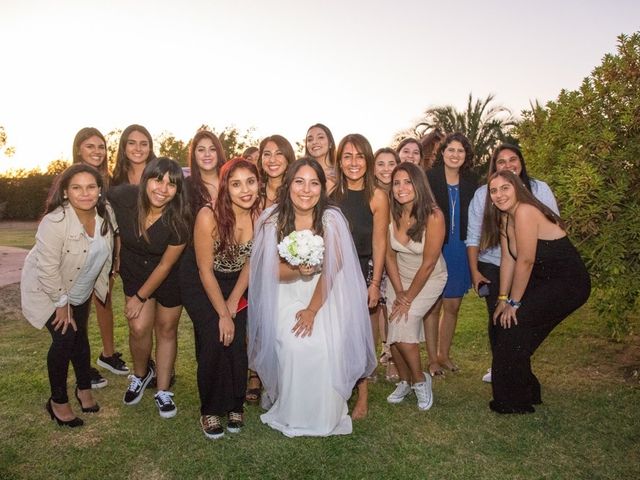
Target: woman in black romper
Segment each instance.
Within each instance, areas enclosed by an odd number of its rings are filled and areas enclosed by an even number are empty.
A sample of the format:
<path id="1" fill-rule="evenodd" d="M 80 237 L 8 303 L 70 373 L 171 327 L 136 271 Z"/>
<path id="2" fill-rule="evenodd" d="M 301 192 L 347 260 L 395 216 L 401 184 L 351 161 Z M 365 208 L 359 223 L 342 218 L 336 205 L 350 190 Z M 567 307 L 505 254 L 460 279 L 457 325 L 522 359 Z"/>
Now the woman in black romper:
<path id="1" fill-rule="evenodd" d="M 110 189 L 109 196 L 120 228 L 121 248 L 120 274 L 122 279 L 125 296 L 125 316 L 129 322 L 129 343 L 134 365 L 134 373 L 129 376 L 130 383 L 122 401 L 128 405 L 136 404 L 141 400 L 144 390 L 156 373 L 149 362 L 152 345 L 152 333 L 156 334 L 157 393 L 155 399 L 161 418 L 175 417 L 177 410 L 170 391 L 170 379 L 177 351 L 177 330 L 179 318 L 182 310 L 177 269 L 177 262 L 189 238 L 189 212 L 181 167 L 173 159 L 159 158 L 149 162 L 143 171 L 140 186 L 123 185 Z"/>

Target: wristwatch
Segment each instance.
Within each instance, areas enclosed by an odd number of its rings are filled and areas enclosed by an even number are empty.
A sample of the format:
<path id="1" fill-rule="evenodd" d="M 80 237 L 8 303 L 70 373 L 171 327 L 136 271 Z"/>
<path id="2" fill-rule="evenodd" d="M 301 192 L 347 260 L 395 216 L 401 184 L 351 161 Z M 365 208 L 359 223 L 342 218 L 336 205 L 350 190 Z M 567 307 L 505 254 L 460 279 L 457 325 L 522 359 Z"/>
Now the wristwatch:
<path id="1" fill-rule="evenodd" d="M 520 301 L 516 301 L 510 298 L 506 300 L 506 303 L 515 309 L 518 309 L 520 306 L 521 308 L 522 302 Z"/>

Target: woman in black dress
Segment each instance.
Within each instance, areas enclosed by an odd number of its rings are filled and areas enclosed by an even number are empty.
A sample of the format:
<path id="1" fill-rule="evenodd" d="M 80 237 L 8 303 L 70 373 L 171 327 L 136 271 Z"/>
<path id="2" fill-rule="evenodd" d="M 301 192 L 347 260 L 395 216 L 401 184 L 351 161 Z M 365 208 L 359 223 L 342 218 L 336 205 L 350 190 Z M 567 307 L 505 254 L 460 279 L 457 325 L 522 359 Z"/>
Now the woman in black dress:
<path id="1" fill-rule="evenodd" d="M 221 418 L 227 416 L 227 431 L 237 433 L 243 425 L 243 406 L 246 388 L 247 358 L 245 338 L 246 330 L 246 291 L 248 284 L 248 259 L 251 251 L 253 234 L 253 223 L 259 211 L 259 188 L 258 173 L 254 164 L 244 159 L 235 159 L 226 163 L 221 169 L 219 191 L 215 210 L 210 203 L 201 209 L 196 219 L 194 234 L 194 241 L 199 277 L 207 296 L 187 300 L 185 304 L 194 325 L 198 366 L 197 374 L 201 408 L 200 422 L 205 436 L 214 440 L 224 435 Z"/>
<path id="2" fill-rule="evenodd" d="M 168 418 L 175 416 L 177 410 L 169 388 L 177 350 L 177 326 L 182 309 L 178 279 L 177 262 L 189 238 L 189 212 L 182 170 L 176 161 L 166 158 L 157 158 L 148 163 L 142 174 L 140 186 L 124 185 L 112 188 L 109 192 L 109 198 L 114 208 L 120 229 L 121 247 L 121 265 L 120 270 L 125 296 L 125 315 L 129 322 L 129 341 L 135 372 L 129 376 L 130 383 L 122 401 L 128 405 L 136 404 L 141 400 L 144 390 L 154 376 L 154 366 L 149 363 L 152 346 L 152 333 L 156 335 L 157 391 L 155 399 L 161 417 Z"/>
<path id="3" fill-rule="evenodd" d="M 364 278 L 367 282 L 368 292 L 368 307 L 370 308 L 374 347 L 377 342 L 377 308 L 381 297 L 380 288 L 384 266 L 389 216 L 389 201 L 386 193 L 375 185 L 374 158 L 371 146 L 367 139 L 359 134 L 350 134 L 342 139 L 337 150 L 339 166 L 336 186 L 332 193 L 332 197 L 341 209 L 349 223 Z M 365 417 L 367 413 L 367 401 L 368 393 L 367 380 L 365 379 L 358 384 L 358 398 L 352 413 L 352 418 L 357 419 Z M 372 266 L 369 272 L 370 262 Z"/>
<path id="4" fill-rule="evenodd" d="M 542 403 L 540 384 L 531 369 L 531 356 L 555 327 L 570 314 L 586 302 L 590 293 L 590 278 L 581 257 L 567 236 L 564 224 L 557 214 L 537 200 L 524 186 L 518 177 L 507 169 L 493 174 L 489 179 L 488 189 L 492 204 L 483 224 L 483 240 L 501 238 L 500 292 L 505 292 L 506 300 L 500 299 L 493 318 L 494 324 L 498 322 L 502 328 L 497 328 L 492 346 L 493 359 L 492 368 L 493 399 L 489 408 L 499 413 L 530 413 L 535 411 L 533 405 Z"/>

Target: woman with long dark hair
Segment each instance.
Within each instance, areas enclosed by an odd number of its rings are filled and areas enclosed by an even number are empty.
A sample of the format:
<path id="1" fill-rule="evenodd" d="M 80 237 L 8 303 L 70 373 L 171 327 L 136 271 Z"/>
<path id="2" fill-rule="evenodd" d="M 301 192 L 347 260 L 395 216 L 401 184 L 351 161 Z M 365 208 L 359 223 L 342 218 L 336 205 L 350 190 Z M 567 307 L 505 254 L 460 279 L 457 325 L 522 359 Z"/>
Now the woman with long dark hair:
<path id="1" fill-rule="evenodd" d="M 358 255 L 363 277 L 367 283 L 368 305 L 370 309 L 374 348 L 376 348 L 379 337 L 378 324 L 378 312 L 387 237 L 386 233 L 389 221 L 389 202 L 386 193 L 376 186 L 374 171 L 374 160 L 371 145 L 362 134 L 349 134 L 340 141 L 337 151 L 339 165 L 335 188 L 331 194 L 332 198 L 340 208 L 349 222 L 351 232 Z M 366 417 L 368 410 L 368 379 L 363 379 L 358 384 L 358 397 L 352 413 L 354 419 Z"/>
<path id="2" fill-rule="evenodd" d="M 125 316 L 129 322 L 129 342 L 134 368 L 133 374 L 129 376 L 130 383 L 124 395 L 123 402 L 128 405 L 137 404 L 141 399 L 145 388 L 156 374 L 154 366 L 149 362 L 152 348 L 152 334 L 156 336 L 157 392 L 155 399 L 161 418 L 174 417 L 177 411 L 170 388 L 170 379 L 177 351 L 177 327 L 182 308 L 178 277 L 177 262 L 189 239 L 190 214 L 182 169 L 174 160 L 162 157 L 150 161 L 143 171 L 140 185 L 122 185 L 109 190 L 109 198 L 114 208 L 120 229 L 121 247 L 121 266 L 120 270 L 125 296 Z"/>
<path id="3" fill-rule="evenodd" d="M 260 205 L 262 210 L 276 204 L 280 194 L 280 190 L 289 165 L 295 161 L 295 153 L 290 143 L 285 137 L 276 134 L 265 138 L 261 142 L 259 148 L 258 163 L 257 165 L 261 180 L 260 196 L 261 200 Z M 258 375 L 255 371 L 249 369 L 249 376 L 246 395 L 246 399 L 248 403 L 256 405 L 260 402 L 262 388 L 262 384 Z"/>
<path id="4" fill-rule="evenodd" d="M 75 427 L 83 425 L 83 421 L 75 416 L 68 401 L 67 390 L 67 375 L 69 363 L 73 366 L 76 377 L 75 395 L 83 413 L 97 412 L 100 408 L 92 396 L 90 373 L 90 349 L 87 331 L 87 324 L 92 293 L 104 302 L 108 294 L 112 259 L 114 233 L 117 229 L 113 216 L 102 192 L 103 180 L 96 168 L 83 164 L 73 164 L 62 173 L 50 198 L 36 234 L 36 244 L 26 258 L 21 279 L 21 297 L 23 314 L 28 321 L 37 328 L 47 327 L 53 340 L 47 358 L 51 395 L 46 405 L 48 413 L 60 425 Z"/>
<path id="5" fill-rule="evenodd" d="M 492 380 L 493 398 L 489 408 L 499 413 L 530 413 L 535 411 L 534 405 L 542 403 L 540 384 L 531 368 L 531 356 L 556 326 L 570 314 L 586 302 L 590 293 L 590 277 L 579 254 L 568 238 L 564 223 L 557 214 L 534 197 L 513 172 L 505 169 L 493 174 L 489 179 L 488 188 L 491 201 L 483 228 L 482 245 L 489 245 L 499 240 L 501 246 L 500 291 L 505 293 L 508 299 L 499 301 L 492 320 L 496 326 L 492 350 Z"/>
<path id="6" fill-rule="evenodd" d="M 260 417 L 263 422 L 289 436 L 322 436 L 352 433 L 352 424 L 348 414 L 347 401 L 357 380 L 371 374 L 376 365 L 367 306 L 366 288 L 347 222 L 341 212 L 328 202 L 324 171 L 315 159 L 305 157 L 294 162 L 286 173 L 277 204 L 263 212 L 256 225 L 254 243 L 251 255 L 249 285 L 249 366 L 257 371 L 264 384 L 263 404 L 271 409 Z M 308 230 L 324 239 L 324 253 L 321 267 L 293 266 L 279 258 L 277 244 L 293 232 Z"/>
<path id="7" fill-rule="evenodd" d="M 114 321 L 112 307 L 112 298 L 111 294 L 114 278 L 119 269 L 119 240 L 116 236 L 112 272 L 109 283 L 109 292 L 103 304 L 94 294 L 93 301 L 96 312 L 96 316 L 102 342 L 102 351 L 96 361 L 99 366 L 106 369 L 115 374 L 122 375 L 129 374 L 129 370 L 122 358 L 121 353 L 115 350 L 114 333 Z M 94 167 L 100 172 L 103 182 L 103 193 L 106 198 L 106 193 L 111 182 L 108 166 L 106 143 L 105 138 L 100 131 L 92 127 L 85 127 L 78 131 L 74 139 L 72 152 L 74 164 L 82 163 Z M 106 386 L 107 382 L 95 368 L 91 368 L 92 388 L 98 388 Z"/>
<path id="8" fill-rule="evenodd" d="M 247 262 L 251 251 L 254 221 L 257 217 L 259 205 L 259 186 L 258 173 L 254 164 L 245 159 L 232 159 L 221 168 L 218 197 L 215 208 L 210 202 L 200 210 L 195 222 L 194 241 L 199 277 L 205 295 L 187 299 L 188 292 L 183 292 L 186 307 L 194 326 L 198 367 L 197 374 L 200 399 L 200 421 L 205 436 L 214 439 L 223 436 L 222 418 L 227 417 L 227 430 L 236 434 L 243 425 L 243 405 L 245 398 L 247 375 L 246 334 L 246 308 L 238 309 L 241 299 L 246 302 L 245 298 L 249 275 Z"/>
<path id="9" fill-rule="evenodd" d="M 388 238 L 385 262 L 388 276 L 387 293 L 389 302 L 392 306 L 390 315 L 387 340 L 391 347 L 393 358 L 398 368 L 400 380 L 395 389 L 387 398 L 388 403 L 400 403 L 413 389 L 418 400 L 417 406 L 421 410 L 428 410 L 433 404 L 431 375 L 422 371 L 420 356 L 420 342 L 424 340 L 422 320 L 440 296 L 447 280 L 447 268 L 441 252 L 445 230 L 444 216 L 436 203 L 422 168 L 409 162 L 403 162 L 395 168 L 392 176 L 391 207 L 392 220 L 388 226 Z"/>
<path id="10" fill-rule="evenodd" d="M 383 271 L 380 287 L 381 299 L 379 303 L 377 328 L 379 328 L 383 349 L 379 362 L 387 367 L 385 378 L 389 381 L 395 382 L 399 380 L 397 369 L 393 360 L 387 339 L 388 317 L 388 312 L 386 302 L 386 288 L 387 278 L 386 271 Z M 374 155 L 374 173 L 376 186 L 384 192 L 388 196 L 391 189 L 391 181 L 393 171 L 397 165 L 401 163 L 397 153 L 393 148 L 385 147 L 377 150 Z M 373 261 L 370 261 L 370 269 L 371 277 L 373 274 Z"/>

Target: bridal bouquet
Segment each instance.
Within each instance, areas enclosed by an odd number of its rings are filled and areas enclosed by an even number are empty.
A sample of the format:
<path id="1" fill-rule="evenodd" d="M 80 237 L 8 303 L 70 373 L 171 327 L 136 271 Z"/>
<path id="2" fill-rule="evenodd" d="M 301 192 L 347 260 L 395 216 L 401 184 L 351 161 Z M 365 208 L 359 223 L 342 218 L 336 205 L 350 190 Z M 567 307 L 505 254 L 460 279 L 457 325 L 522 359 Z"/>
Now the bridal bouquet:
<path id="1" fill-rule="evenodd" d="M 314 235 L 310 230 L 303 230 L 301 231 L 293 231 L 278 244 L 278 249 L 279 255 L 291 265 L 294 266 L 304 265 L 309 266 L 316 266 L 322 264 L 324 249 L 324 242 L 322 237 L 318 235 Z"/>

